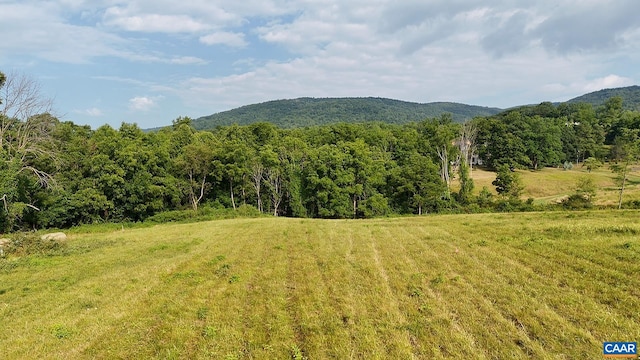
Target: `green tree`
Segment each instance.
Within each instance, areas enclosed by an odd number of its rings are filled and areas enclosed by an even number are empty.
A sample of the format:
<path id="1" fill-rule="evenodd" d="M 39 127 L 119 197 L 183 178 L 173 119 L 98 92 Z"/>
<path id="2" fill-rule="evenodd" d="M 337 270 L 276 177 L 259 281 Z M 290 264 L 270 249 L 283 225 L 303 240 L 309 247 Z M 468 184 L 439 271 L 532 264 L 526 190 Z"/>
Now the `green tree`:
<path id="1" fill-rule="evenodd" d="M 309 152 L 309 160 L 304 169 L 304 194 L 307 211 L 310 215 L 326 218 L 349 218 L 353 213 L 352 192 L 349 188 L 353 186 L 355 180 L 354 175 L 345 165 L 349 161 L 346 154 L 336 145 L 323 145 Z"/>
<path id="2" fill-rule="evenodd" d="M 593 170 L 596 170 L 602 166 L 602 164 L 599 160 L 594 157 L 590 157 L 584 160 L 583 166 L 587 169 L 589 173 Z"/>
<path id="3" fill-rule="evenodd" d="M 582 197 L 591 204 L 596 197 L 597 186 L 594 181 L 591 177 L 585 177 L 578 178 L 575 191 L 577 195 Z"/>
<path id="4" fill-rule="evenodd" d="M 386 211 L 386 207 L 382 209 L 377 209 L 374 205 L 380 205 L 382 202 L 370 202 L 369 199 L 378 193 L 378 187 L 384 184 L 383 171 L 381 153 L 374 150 L 362 140 L 357 140 L 353 142 L 346 142 L 339 144 L 339 148 L 346 154 L 345 159 L 344 170 L 354 179 L 346 188 L 350 195 L 353 206 L 353 217 L 365 216 L 364 213 L 382 213 Z"/>
<path id="5" fill-rule="evenodd" d="M 578 179 L 576 184 L 575 193 L 571 195 L 567 198 L 562 200 L 562 204 L 565 208 L 570 209 L 587 209 L 592 207 L 594 198 L 595 198 L 597 187 L 592 178 L 584 176 Z"/>
<path id="6" fill-rule="evenodd" d="M 48 113 L 38 113 L 42 99 L 37 84 L 25 77 L 19 78 L 12 77 L 6 78 L 3 73 L 0 77 L 0 106 L 0 199 L 2 203 L 1 212 L 7 229 L 11 229 L 29 209 L 40 211 L 29 197 L 31 184 L 38 184 L 42 187 L 49 188 L 54 185 L 53 173 L 56 168 L 57 154 L 51 135 L 58 121 Z"/>
<path id="7" fill-rule="evenodd" d="M 451 182 L 451 161 L 457 157 L 459 149 L 454 145 L 454 141 L 459 131 L 459 125 L 453 123 L 451 114 L 445 113 L 441 117 L 424 121 L 420 123 L 421 133 L 426 138 L 424 142 L 428 144 L 425 149 L 422 149 L 423 152 L 429 152 L 433 155 L 439 166 L 441 178 L 447 189 L 446 197 L 450 199 L 450 194 L 449 190 Z"/>
<path id="8" fill-rule="evenodd" d="M 280 163 L 281 174 L 283 183 L 282 186 L 287 207 L 286 213 L 291 216 L 300 217 L 306 217 L 307 214 L 303 199 L 303 169 L 308 157 L 308 145 L 301 138 L 291 134 L 283 135 L 283 137 L 279 144 L 277 152 Z"/>
<path id="9" fill-rule="evenodd" d="M 523 190 L 523 186 L 519 174 L 511 170 L 508 165 L 500 165 L 497 170 L 497 174 L 496 179 L 491 183 L 496 187 L 496 191 L 501 195 L 507 197 L 516 199 L 519 198 Z"/>
<path id="10" fill-rule="evenodd" d="M 246 128 L 235 125 L 224 129 L 219 134 L 219 138 L 220 144 L 219 151 L 215 152 L 215 156 L 213 162 L 217 172 L 222 174 L 222 178 L 227 182 L 230 202 L 235 211 L 237 207 L 236 196 L 239 190 L 243 203 L 246 203 L 246 192 L 247 182 L 251 172 L 251 159 L 253 150 L 250 146 L 254 143 L 250 135 L 246 132 Z"/>
<path id="11" fill-rule="evenodd" d="M 406 207 L 411 211 L 420 215 L 426 212 L 439 210 L 441 208 L 447 189 L 445 184 L 440 177 L 440 172 L 438 166 L 433 162 L 431 158 L 414 152 L 401 159 L 399 165 L 391 172 L 390 183 L 390 187 L 394 189 L 394 197 L 398 203 L 406 203 Z"/>
<path id="12" fill-rule="evenodd" d="M 471 203 L 473 194 L 474 184 L 473 180 L 470 176 L 470 169 L 465 162 L 462 162 L 459 167 L 460 187 L 457 198 L 460 203 L 464 205 Z"/>
<path id="13" fill-rule="evenodd" d="M 605 142 L 608 144 L 613 144 L 616 138 L 621 135 L 619 132 L 611 130 L 618 128 L 618 124 L 623 114 L 623 99 L 619 96 L 615 96 L 606 100 L 603 106 L 599 111 L 598 115 L 601 123 L 606 133 L 606 137 Z"/>
<path id="14" fill-rule="evenodd" d="M 264 175 L 264 180 L 267 186 L 269 193 L 274 216 L 278 216 L 285 191 L 285 172 L 283 167 L 286 160 L 283 153 L 279 154 L 269 145 L 265 145 L 260 153 L 265 168 Z"/>
<path id="15" fill-rule="evenodd" d="M 486 164 L 491 168 L 497 169 L 500 165 L 505 164 L 513 168 L 521 166 L 527 166 L 529 159 L 526 154 L 526 149 L 522 140 L 516 133 L 512 132 L 510 124 L 516 121 L 521 115 L 517 113 L 510 114 L 508 119 L 494 118 L 478 119 L 478 137 L 477 142 L 479 145 L 478 152 L 481 158 L 485 160 Z"/>
<path id="16" fill-rule="evenodd" d="M 217 146 L 214 136 L 210 133 L 206 132 L 195 132 L 190 144 L 185 147 L 181 156 L 176 161 L 176 166 L 180 171 L 188 180 L 188 193 L 189 201 L 194 211 L 198 210 L 199 203 L 201 202 L 210 186 L 210 179 L 213 168 L 214 154 L 214 150 Z"/>
<path id="17" fill-rule="evenodd" d="M 619 191 L 618 208 L 622 208 L 622 200 L 625 187 L 628 181 L 631 163 L 637 161 L 640 145 L 640 136 L 639 138 L 640 129 L 627 129 L 623 134 L 616 139 L 614 148 L 617 149 L 617 162 L 610 165 L 611 170 L 616 174 L 614 180 L 620 189 Z"/>

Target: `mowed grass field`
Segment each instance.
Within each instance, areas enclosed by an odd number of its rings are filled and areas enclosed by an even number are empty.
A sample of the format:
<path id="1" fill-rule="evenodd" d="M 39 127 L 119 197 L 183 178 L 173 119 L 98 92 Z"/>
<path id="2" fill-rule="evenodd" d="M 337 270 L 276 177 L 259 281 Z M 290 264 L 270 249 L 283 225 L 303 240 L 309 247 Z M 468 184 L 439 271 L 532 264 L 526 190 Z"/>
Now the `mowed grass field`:
<path id="1" fill-rule="evenodd" d="M 225 220 L 71 235 L 66 248 L 53 255 L 36 255 L 0 260 L 0 359 L 144 359 L 148 358 L 177 359 L 441 359 L 601 359 L 603 341 L 640 341 L 640 211 L 597 211 L 579 212 L 449 215 L 365 220 L 324 220 L 273 218 Z"/>

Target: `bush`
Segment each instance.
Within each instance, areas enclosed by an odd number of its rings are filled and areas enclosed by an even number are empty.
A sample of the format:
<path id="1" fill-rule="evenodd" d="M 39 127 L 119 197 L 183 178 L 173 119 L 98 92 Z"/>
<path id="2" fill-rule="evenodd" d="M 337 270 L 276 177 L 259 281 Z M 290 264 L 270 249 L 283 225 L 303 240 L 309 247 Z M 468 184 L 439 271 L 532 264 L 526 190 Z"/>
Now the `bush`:
<path id="1" fill-rule="evenodd" d="M 563 165 L 563 169 L 566 171 L 567 170 L 572 170 L 573 168 L 573 163 L 568 161 L 565 161 Z"/>
<path id="2" fill-rule="evenodd" d="M 161 223 L 178 222 L 187 220 L 195 218 L 198 214 L 192 210 L 174 210 L 172 211 L 168 211 L 159 213 L 152 216 L 146 219 L 147 222 L 157 223 Z"/>
<path id="3" fill-rule="evenodd" d="M 580 194 L 574 194 L 562 200 L 562 204 L 563 208 L 570 210 L 574 210 L 589 209 L 593 207 L 592 202 Z"/>
<path id="4" fill-rule="evenodd" d="M 227 208 L 221 208 L 209 206 L 202 206 L 196 212 L 190 209 L 186 210 L 177 210 L 164 212 L 151 216 L 145 222 L 158 223 L 181 222 L 190 222 L 237 218 L 244 217 L 255 217 L 266 216 L 255 207 L 244 203 L 235 210 Z"/>
<path id="5" fill-rule="evenodd" d="M 67 248 L 66 242 L 46 240 L 41 240 L 40 236 L 35 233 L 30 232 L 28 233 L 16 233 L 12 234 L 12 241 L 8 245 L 4 247 L 4 251 L 5 255 L 12 254 L 23 256 L 32 254 L 53 255 Z"/>
<path id="6" fill-rule="evenodd" d="M 603 165 L 602 164 L 600 161 L 593 157 L 589 157 L 583 162 L 583 166 L 590 172 L 599 168 Z"/>

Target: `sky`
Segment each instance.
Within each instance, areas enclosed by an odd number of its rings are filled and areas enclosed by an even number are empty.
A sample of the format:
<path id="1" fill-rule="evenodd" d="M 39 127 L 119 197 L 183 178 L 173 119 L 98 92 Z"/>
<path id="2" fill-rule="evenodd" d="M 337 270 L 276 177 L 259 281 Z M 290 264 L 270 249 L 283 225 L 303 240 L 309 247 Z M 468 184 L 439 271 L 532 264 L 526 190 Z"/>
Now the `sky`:
<path id="1" fill-rule="evenodd" d="M 168 125 L 179 116 L 199 117 L 263 101 L 304 97 L 384 97 L 421 103 L 444 101 L 503 108 L 546 101 L 564 101 L 594 90 L 640 84 L 640 0 L 549 0 L 527 1 L 505 0 L 199 0 L 0 0 L 0 72 L 26 74 L 40 84 L 44 95 L 53 99 L 55 112 L 60 119 L 96 128 L 105 124 L 118 128 L 124 121 L 146 128 Z"/>

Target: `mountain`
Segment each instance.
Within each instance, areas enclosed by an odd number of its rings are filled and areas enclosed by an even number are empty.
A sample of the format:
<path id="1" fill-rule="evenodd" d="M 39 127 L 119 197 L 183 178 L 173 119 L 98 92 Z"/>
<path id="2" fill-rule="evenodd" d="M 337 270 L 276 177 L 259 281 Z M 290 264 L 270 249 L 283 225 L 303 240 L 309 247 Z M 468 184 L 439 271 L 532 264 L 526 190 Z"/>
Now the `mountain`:
<path id="1" fill-rule="evenodd" d="M 400 124 L 436 117 L 444 113 L 451 113 L 455 122 L 460 122 L 478 116 L 488 116 L 500 113 L 502 109 L 477 106 L 447 102 L 437 102 L 422 104 L 382 98 L 370 98 L 302 98 L 287 100 L 278 100 L 245 106 L 231 110 L 199 118 L 193 121 L 194 128 L 201 130 L 234 124 L 243 125 L 264 121 L 272 123 L 283 128 L 289 128 L 321 125 L 338 122 L 352 122 L 379 121 L 387 123 Z"/>
<path id="2" fill-rule="evenodd" d="M 605 89 L 593 92 L 568 100 L 567 103 L 577 103 L 581 102 L 590 103 L 596 106 L 603 105 L 606 100 L 612 97 L 617 96 L 622 97 L 624 108 L 630 110 L 640 110 L 640 86 L 634 85 L 635 86 Z"/>

